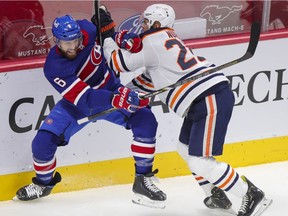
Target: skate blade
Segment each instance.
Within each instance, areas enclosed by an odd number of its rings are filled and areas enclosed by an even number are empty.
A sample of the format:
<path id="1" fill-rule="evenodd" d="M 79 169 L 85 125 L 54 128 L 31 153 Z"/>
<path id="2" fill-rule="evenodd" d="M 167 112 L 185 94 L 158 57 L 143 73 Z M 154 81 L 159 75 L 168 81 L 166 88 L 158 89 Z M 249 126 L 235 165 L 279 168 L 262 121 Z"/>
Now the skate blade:
<path id="1" fill-rule="evenodd" d="M 15 196 L 11 199 L 14 201 L 20 201 L 17 196 Z"/>
<path id="2" fill-rule="evenodd" d="M 135 205 L 136 204 L 152 208 L 163 209 L 167 206 L 166 205 L 165 201 L 158 201 L 152 200 L 148 198 L 145 196 L 137 194 L 133 194 L 135 195 L 132 197 L 132 201 Z"/>
<path id="3" fill-rule="evenodd" d="M 238 214 L 235 212 L 235 210 L 230 207 L 230 208 L 226 210 L 224 209 L 216 208 L 211 210 L 216 214 L 219 215 L 223 216 L 221 215 L 234 215 L 234 216 Z"/>
<path id="4" fill-rule="evenodd" d="M 258 216 L 262 215 L 263 212 L 271 205 L 273 201 L 272 199 L 267 199 L 269 198 L 264 197 L 260 203 L 258 204 L 259 208 L 258 207 L 256 211 L 254 211 L 254 213 L 250 216 Z"/>

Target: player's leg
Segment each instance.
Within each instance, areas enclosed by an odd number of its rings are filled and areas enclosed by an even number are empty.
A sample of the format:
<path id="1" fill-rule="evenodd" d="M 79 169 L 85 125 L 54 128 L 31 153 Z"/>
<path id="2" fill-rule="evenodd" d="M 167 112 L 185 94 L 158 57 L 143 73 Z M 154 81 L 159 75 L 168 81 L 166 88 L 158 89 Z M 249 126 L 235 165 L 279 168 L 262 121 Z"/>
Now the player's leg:
<path id="1" fill-rule="evenodd" d="M 156 139 L 155 140 L 158 124 L 154 115 L 149 108 L 139 110 L 135 113 L 131 115 L 130 119 L 128 121 L 128 125 L 132 130 L 134 138 L 131 147 L 132 152 L 135 162 L 135 180 L 133 186 L 133 190 L 135 194 L 133 201 L 134 203 L 159 208 L 164 208 L 165 206 L 166 194 L 155 185 L 153 181 L 155 175 L 158 171 L 158 169 L 152 172 L 153 164 L 154 160 Z M 146 197 L 150 200 L 145 199 Z"/>
<path id="2" fill-rule="evenodd" d="M 164 208 L 165 206 L 166 194 L 157 187 L 153 182 L 154 176 L 158 171 L 157 169 L 153 171 L 153 166 L 155 150 L 156 139 L 155 138 L 158 124 L 154 115 L 149 108 L 143 108 L 132 114 L 124 111 L 111 113 L 112 114 L 107 115 L 105 119 L 111 122 L 124 126 L 128 129 L 131 129 L 133 134 L 133 140 L 131 144 L 131 148 L 132 152 L 135 162 L 135 180 L 133 186 L 133 191 L 135 195 L 132 201 L 135 203 L 151 207 L 160 208 Z"/>
<path id="3" fill-rule="evenodd" d="M 228 197 L 226 195 L 224 191 L 219 188 L 216 187 L 211 183 L 204 177 L 197 174 L 192 170 L 191 171 L 195 179 L 204 192 L 206 196 L 206 197 L 203 201 L 205 205 L 209 208 L 214 209 L 223 209 L 227 210 L 231 209 L 232 204 Z M 177 150 L 180 156 L 188 163 L 188 158 L 189 160 L 190 156 L 188 153 L 188 145 L 187 145 L 183 143 L 185 139 L 184 140 L 185 134 L 184 136 L 185 127 L 183 128 L 184 125 L 188 126 L 187 125 L 188 120 L 186 120 L 186 124 L 183 124 L 181 132 L 180 139 L 182 142 L 179 141 L 177 145 Z"/>
<path id="4" fill-rule="evenodd" d="M 215 187 L 214 180 L 213 178 L 207 178 L 209 170 L 208 169 L 208 165 L 195 164 L 191 166 L 192 163 L 196 163 L 190 158 L 201 158 L 204 160 L 211 161 L 212 164 L 216 165 L 216 162 L 212 156 L 222 154 L 224 140 L 228 123 L 230 118 L 233 107 L 233 97 L 231 97 L 230 106 L 230 110 L 224 110 L 220 111 L 215 104 L 217 104 L 215 95 L 214 95 L 200 99 L 195 103 L 191 107 L 183 123 L 179 139 L 183 143 L 189 143 L 189 150 L 185 151 L 183 144 L 179 143 L 178 148 L 182 151 L 179 152 L 189 165 L 190 170 L 194 173 L 197 181 L 206 194 L 206 198 L 204 200 L 204 204 L 209 208 L 231 209 L 231 203 L 222 189 Z M 220 136 L 218 133 L 217 139 L 218 145 L 214 142 L 214 138 L 217 118 L 220 118 L 223 122 L 223 126 L 219 132 L 222 132 Z M 228 115 L 223 117 L 219 115 L 220 113 Z M 222 174 L 222 170 L 218 169 L 218 172 Z M 201 159 L 199 163 L 203 163 Z M 218 127 L 220 126 L 217 120 Z"/>
<path id="5" fill-rule="evenodd" d="M 177 144 L 177 150 L 180 156 L 186 161 L 188 160 L 189 156 L 188 152 L 189 140 L 192 126 L 193 122 L 192 119 L 186 117 L 183 122 L 180 133 L 179 137 L 179 141 Z M 203 190 L 206 196 L 208 197 L 212 196 L 211 191 L 214 186 L 213 184 L 212 184 L 206 179 L 202 176 L 197 175 L 196 173 L 192 171 L 192 174 L 199 185 Z"/>
<path id="6" fill-rule="evenodd" d="M 43 197 L 49 195 L 56 184 L 61 181 L 61 176 L 57 171 L 53 177 L 56 166 L 56 159 L 55 154 L 57 147 L 58 137 L 54 134 L 48 131 L 39 130 L 32 143 L 33 163 L 36 176 L 32 178 L 32 183 L 21 188 L 16 192 L 16 198 L 23 201 L 27 201 Z"/>
<path id="7" fill-rule="evenodd" d="M 71 131 L 76 131 L 80 129 L 80 126 L 77 126 L 76 122 L 75 117 L 71 116 L 71 112 L 68 113 L 66 107 L 64 110 L 64 104 L 60 100 L 52 110 L 41 126 L 39 130 L 33 140 L 32 145 L 33 163 L 36 176 L 32 178 L 32 183 L 23 187 L 18 190 L 16 194 L 16 198 L 20 200 L 27 201 L 39 198 L 46 196 L 50 194 L 54 186 L 61 181 L 61 177 L 60 173 L 56 172 L 53 178 L 56 167 L 56 159 L 55 154 L 58 146 L 62 146 L 68 144 L 71 135 Z M 83 126 L 81 124 L 81 129 Z"/>
<path id="8" fill-rule="evenodd" d="M 223 162 L 219 162 L 214 159 L 213 156 L 222 155 L 224 142 L 229 121 L 232 113 L 234 102 L 234 98 L 233 94 L 229 88 L 226 88 L 221 91 L 216 93 L 217 94 L 207 96 L 204 100 L 199 103 L 192 112 L 193 125 L 192 125 L 189 143 L 189 155 L 188 164 L 189 168 L 199 175 L 202 176 L 218 188 L 227 192 L 229 192 L 241 198 L 245 196 L 249 188 L 247 182 L 240 178 L 238 173 L 228 164 Z M 259 202 L 255 202 L 252 206 L 256 206 Z M 207 112 L 199 111 L 203 110 Z M 213 192 L 211 198 L 213 198 Z"/>

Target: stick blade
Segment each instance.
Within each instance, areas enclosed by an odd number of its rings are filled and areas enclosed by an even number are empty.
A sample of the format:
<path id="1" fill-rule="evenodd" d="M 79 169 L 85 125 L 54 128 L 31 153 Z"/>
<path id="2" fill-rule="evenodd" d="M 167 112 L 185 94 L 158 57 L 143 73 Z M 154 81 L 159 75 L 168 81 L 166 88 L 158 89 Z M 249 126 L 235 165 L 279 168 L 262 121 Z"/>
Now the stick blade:
<path id="1" fill-rule="evenodd" d="M 252 23 L 250 35 L 250 40 L 249 45 L 247 51 L 251 56 L 251 58 L 254 54 L 256 50 L 258 43 L 260 35 L 261 27 L 260 29 L 260 24 L 256 22 Z"/>

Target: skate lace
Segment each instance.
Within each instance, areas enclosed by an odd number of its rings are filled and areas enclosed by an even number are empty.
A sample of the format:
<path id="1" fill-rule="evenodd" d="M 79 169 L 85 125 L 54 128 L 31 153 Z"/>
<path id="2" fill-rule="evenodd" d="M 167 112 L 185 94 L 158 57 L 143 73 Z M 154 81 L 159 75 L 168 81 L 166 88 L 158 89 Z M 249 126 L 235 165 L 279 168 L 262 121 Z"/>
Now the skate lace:
<path id="1" fill-rule="evenodd" d="M 28 197 L 32 197 L 36 195 L 38 198 L 43 194 L 43 190 L 42 187 L 39 186 L 32 183 L 32 184 L 29 185 L 25 188 L 27 193 Z"/>
<path id="2" fill-rule="evenodd" d="M 151 191 L 155 193 L 159 191 L 161 190 L 153 183 L 153 181 L 155 182 L 159 182 L 159 181 L 156 177 L 152 176 L 153 177 L 145 177 L 144 180 L 144 185 Z"/>
<path id="3" fill-rule="evenodd" d="M 247 209 L 249 201 L 249 196 L 248 198 L 247 193 L 243 198 L 241 206 L 239 212 L 241 212 L 245 213 Z"/>

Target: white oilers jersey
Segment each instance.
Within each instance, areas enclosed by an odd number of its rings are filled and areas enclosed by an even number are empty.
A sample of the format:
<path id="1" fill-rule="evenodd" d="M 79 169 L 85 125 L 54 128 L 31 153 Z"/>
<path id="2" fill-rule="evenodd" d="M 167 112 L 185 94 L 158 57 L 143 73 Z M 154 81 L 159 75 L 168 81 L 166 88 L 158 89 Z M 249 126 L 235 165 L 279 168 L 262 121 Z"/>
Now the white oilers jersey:
<path id="1" fill-rule="evenodd" d="M 118 72 L 133 71 L 138 68 L 145 67 L 145 72 L 131 81 L 134 85 L 147 92 L 160 89 L 176 82 L 206 71 L 216 66 L 208 62 L 205 58 L 196 56 L 192 52 L 177 36 L 172 29 L 164 28 L 163 29 L 151 30 L 146 33 L 142 36 L 143 47 L 141 51 L 137 53 L 131 53 L 123 49 L 119 49 L 116 43 L 110 38 L 106 39 L 104 43 L 104 53 L 109 65 L 113 70 Z M 160 99 L 180 116 L 184 116 L 186 112 L 195 98 L 208 89 L 218 83 L 229 80 L 219 71 L 190 82 L 171 90 L 165 92 L 158 95 Z"/>

